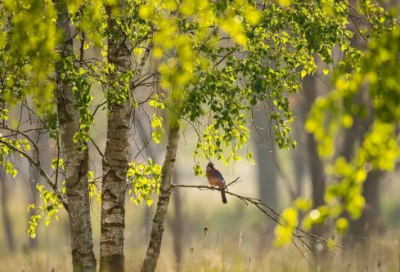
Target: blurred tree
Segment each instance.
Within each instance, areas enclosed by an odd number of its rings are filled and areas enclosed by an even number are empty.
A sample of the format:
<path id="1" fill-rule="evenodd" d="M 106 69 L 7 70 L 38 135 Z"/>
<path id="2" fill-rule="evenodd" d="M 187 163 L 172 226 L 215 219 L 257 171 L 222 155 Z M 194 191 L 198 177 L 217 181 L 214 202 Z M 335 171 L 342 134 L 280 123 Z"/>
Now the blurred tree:
<path id="1" fill-rule="evenodd" d="M 294 123 L 293 134 L 296 139 L 298 143 L 297 147 L 292 153 L 292 159 L 294 168 L 295 194 L 294 198 L 298 198 L 303 196 L 304 179 L 310 168 L 308 162 L 304 160 L 304 156 L 307 152 L 306 148 L 307 144 L 306 139 L 307 135 L 304 130 L 304 126 L 306 117 L 306 103 L 303 101 L 306 97 L 296 97 L 295 103 L 291 103 L 294 108 L 294 112 L 297 118 Z"/>
<path id="2" fill-rule="evenodd" d="M 268 111 L 265 106 L 261 104 L 254 107 L 252 113 L 252 117 L 254 122 L 252 134 L 254 135 L 255 151 L 255 158 L 257 162 L 257 176 L 259 191 L 259 198 L 273 207 L 278 209 L 279 202 L 278 202 L 277 179 L 277 168 L 274 156 L 277 156 L 275 152 L 274 143 L 268 139 L 273 138 L 272 126 L 268 117 Z"/>
<path id="3" fill-rule="evenodd" d="M 315 223 L 321 223 L 327 216 L 335 218 L 345 212 L 353 219 L 363 218 L 358 223 L 354 223 L 358 230 L 365 229 L 366 225 L 376 226 L 377 207 L 379 208 L 377 191 L 379 171 L 392 171 L 400 154 L 396 130 L 400 117 L 398 108 L 400 92 L 398 86 L 394 82 L 398 75 L 398 66 L 399 62 L 398 47 L 399 27 L 392 13 L 387 12 L 376 3 L 371 1 L 359 2 L 353 1 L 349 14 L 349 18 L 355 25 L 355 29 L 360 36 L 359 41 L 367 43 L 363 51 L 359 46 L 353 45 L 345 50 L 346 55 L 344 59 L 339 61 L 332 75 L 334 87 L 326 96 L 318 99 L 313 106 L 305 129 L 313 133 L 318 143 L 319 154 L 324 158 L 329 160 L 334 154 L 335 139 L 340 127 L 356 131 L 358 123 L 357 118 L 367 118 L 373 121 L 368 131 L 364 133 L 359 144 L 350 160 L 346 160 L 351 154 L 353 140 L 347 137 L 345 144 L 348 149 L 342 156 L 335 159 L 334 163 L 329 169 L 329 174 L 339 181 L 329 185 L 324 196 L 327 205 L 318 207 L 322 217 Z M 340 234 L 348 230 L 349 224 L 346 218 L 340 218 L 335 222 Z M 358 102 L 356 97 L 363 97 Z M 364 86 L 368 86 L 368 90 L 364 90 Z M 368 224 L 365 220 L 371 220 Z"/>
<path id="4" fill-rule="evenodd" d="M 183 258 L 183 239 L 185 232 L 184 233 L 185 227 L 185 221 L 183 217 L 182 206 L 183 208 L 182 201 L 182 196 L 181 191 L 178 189 L 173 191 L 173 200 L 174 214 L 173 219 L 170 220 L 171 222 L 173 237 L 173 245 L 175 257 L 176 269 L 177 272 L 181 271 L 181 269 Z M 176 168 L 174 169 L 173 178 L 174 184 L 181 184 L 179 176 L 180 174 Z"/>
<path id="5" fill-rule="evenodd" d="M 308 132 L 307 137 L 307 148 L 309 160 L 310 174 L 311 178 L 312 198 L 313 208 L 316 209 L 321 206 L 325 205 L 324 195 L 326 187 L 326 175 L 324 169 L 324 165 L 318 154 L 317 144 L 312 134 Z M 317 96 L 317 86 L 316 77 L 312 76 L 308 76 L 303 81 L 303 89 L 306 94 L 304 103 L 305 101 L 306 112 L 310 112 L 309 111 L 312 105 L 315 101 Z M 322 224 L 320 225 L 315 225 L 312 230 L 315 235 L 322 236 L 327 228 Z"/>
<path id="6" fill-rule="evenodd" d="M 273 208 L 278 209 L 280 203 L 278 200 L 279 192 L 277 189 L 277 182 L 278 174 L 275 156 L 277 156 L 274 143 L 269 139 L 273 139 L 273 135 L 270 121 L 268 117 L 268 113 L 264 104 L 260 103 L 254 107 L 252 111 L 252 118 L 254 122 L 252 128 L 252 130 L 255 154 L 255 158 L 257 169 L 257 177 L 259 197 L 263 202 L 267 203 Z M 273 237 L 273 230 L 275 226 L 275 222 L 270 222 L 264 229 L 260 230 L 260 237 L 258 247 L 258 251 L 260 254 L 259 258 L 262 258 L 266 250 L 272 245 Z"/>
<path id="7" fill-rule="evenodd" d="M 11 254 L 15 253 L 15 243 L 12 220 L 11 221 L 9 210 L 8 199 L 9 193 L 8 186 L 6 178 L 6 174 L 4 168 L 5 167 L 0 167 L 0 201 L 1 207 L 2 219 L 4 226 L 4 235 L 8 250 Z"/>

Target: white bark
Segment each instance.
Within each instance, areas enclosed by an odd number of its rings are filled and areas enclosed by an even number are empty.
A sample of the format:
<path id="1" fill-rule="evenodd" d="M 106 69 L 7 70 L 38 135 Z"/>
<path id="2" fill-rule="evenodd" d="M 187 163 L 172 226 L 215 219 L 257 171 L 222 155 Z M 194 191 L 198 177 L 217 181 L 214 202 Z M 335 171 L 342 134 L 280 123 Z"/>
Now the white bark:
<path id="1" fill-rule="evenodd" d="M 88 186 L 88 150 L 86 149 L 82 152 L 77 152 L 78 144 L 73 142 L 73 138 L 79 127 L 79 117 L 74 107 L 75 100 L 72 91 L 71 87 L 61 82 L 58 82 L 57 95 L 57 101 L 58 119 L 60 127 L 61 142 L 64 156 L 66 173 L 66 192 L 68 203 L 73 267 L 73 272 L 96 271 L 96 260 L 93 252 L 92 229 L 91 225 L 90 206 Z M 73 45 L 67 9 L 64 4 L 57 2 L 57 9 L 59 13 L 57 24 L 63 31 L 65 44 L 59 48 L 63 49 L 62 58 L 73 53 Z"/>
<path id="2" fill-rule="evenodd" d="M 130 99 L 120 103 L 108 101 L 107 139 L 103 162 L 102 200 L 101 213 L 101 229 L 100 252 L 100 271 L 116 271 L 121 272 L 125 271 L 124 262 L 124 240 L 125 218 L 125 209 L 126 177 L 129 159 L 130 146 L 129 142 L 130 122 L 130 118 L 132 107 Z M 123 41 L 123 37 L 116 39 L 110 35 L 108 42 L 108 62 L 115 65 L 115 71 L 111 71 L 111 80 L 119 73 L 124 73 L 131 69 L 131 62 L 130 53 Z M 115 32 L 118 26 L 112 16 L 111 11 L 108 7 L 108 27 L 111 32 Z M 110 90 L 114 92 L 117 90 Z"/>

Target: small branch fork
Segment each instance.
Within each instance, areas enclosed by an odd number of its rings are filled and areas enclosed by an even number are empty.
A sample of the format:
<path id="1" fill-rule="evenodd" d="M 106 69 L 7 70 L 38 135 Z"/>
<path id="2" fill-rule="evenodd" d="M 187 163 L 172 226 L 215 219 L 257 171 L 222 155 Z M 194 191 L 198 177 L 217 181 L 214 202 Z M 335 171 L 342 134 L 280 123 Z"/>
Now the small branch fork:
<path id="1" fill-rule="evenodd" d="M 340 246 L 331 243 L 323 239 L 296 226 L 294 229 L 292 242 L 299 251 L 305 258 L 304 254 L 309 251 L 316 257 L 318 257 L 313 247 L 316 243 L 320 244 L 326 249 L 330 251 L 330 247 L 340 248 Z M 266 215 L 271 219 L 278 224 L 282 226 L 288 226 L 288 223 L 283 219 L 281 215 L 268 205 L 259 199 L 248 197 L 243 196 L 226 190 L 226 194 L 228 194 L 237 198 L 242 201 L 247 205 L 253 205 L 259 210 Z M 172 184 L 172 188 L 196 188 L 200 190 L 221 190 L 217 187 L 208 186 L 204 185 L 190 185 Z M 227 184 L 225 188 L 235 184 L 239 181 L 239 177 Z M 298 243 L 304 246 L 306 250 L 302 251 L 298 246 Z"/>

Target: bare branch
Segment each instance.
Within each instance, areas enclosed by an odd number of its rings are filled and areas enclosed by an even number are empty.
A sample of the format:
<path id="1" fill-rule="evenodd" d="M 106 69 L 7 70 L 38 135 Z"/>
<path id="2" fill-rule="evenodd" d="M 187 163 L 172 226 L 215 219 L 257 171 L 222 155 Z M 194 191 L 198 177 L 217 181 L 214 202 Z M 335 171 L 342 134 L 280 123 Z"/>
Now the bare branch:
<path id="1" fill-rule="evenodd" d="M 95 116 L 96 113 L 100 107 L 105 105 L 107 102 L 105 102 L 107 101 L 103 102 L 97 105 L 92 115 L 93 116 Z"/>
<path id="2" fill-rule="evenodd" d="M 90 140 L 91 142 L 94 146 L 98 152 L 101 157 L 102 157 L 103 159 L 104 155 L 101 151 L 100 149 L 92 138 L 90 136 Z"/>
<path id="3" fill-rule="evenodd" d="M 283 219 L 279 213 L 265 203 L 260 200 L 260 199 L 248 197 L 226 191 L 226 193 L 239 199 L 247 205 L 251 204 L 256 207 L 262 212 L 279 225 L 284 226 L 288 226 L 288 223 Z M 324 240 L 324 239 L 306 231 L 296 226 L 292 232 L 294 241 L 301 243 L 306 249 L 313 250 L 307 242 L 315 243 L 319 243 L 326 247 L 330 246 L 336 248 L 340 248 L 340 246 L 336 245 Z M 172 184 L 172 187 L 177 188 L 196 188 L 200 190 L 220 190 L 220 188 L 216 188 L 211 186 L 201 185 L 190 185 Z M 238 178 L 228 184 L 227 187 L 234 184 L 240 179 Z M 297 244 L 294 245 L 298 248 Z M 313 251 L 314 255 L 316 253 Z"/>
<path id="4" fill-rule="evenodd" d="M 39 161 L 38 163 L 31 155 L 30 155 L 24 151 L 21 150 L 17 148 L 8 142 L 0 138 L 0 142 L 21 155 L 26 158 L 29 162 L 37 168 L 40 174 L 46 181 L 56 194 L 58 198 L 68 213 L 68 205 L 66 201 L 61 193 L 44 170 L 41 166 Z"/>

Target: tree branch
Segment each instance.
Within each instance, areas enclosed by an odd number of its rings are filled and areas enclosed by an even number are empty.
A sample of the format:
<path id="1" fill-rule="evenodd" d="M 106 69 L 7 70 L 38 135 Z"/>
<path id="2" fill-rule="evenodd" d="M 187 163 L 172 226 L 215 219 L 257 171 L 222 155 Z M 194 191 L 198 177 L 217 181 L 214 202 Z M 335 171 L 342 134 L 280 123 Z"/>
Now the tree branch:
<path id="1" fill-rule="evenodd" d="M 95 142 L 91 137 L 89 137 L 91 142 L 98 152 L 101 157 L 102 157 L 103 159 L 104 155 L 101 151 L 100 149 Z"/>
<path id="2" fill-rule="evenodd" d="M 24 151 L 20 150 L 11 144 L 6 141 L 0 138 L 0 142 L 21 155 L 26 158 L 29 162 L 37 168 L 40 174 L 46 181 L 56 194 L 58 198 L 68 213 L 68 205 L 61 193 L 58 189 L 56 185 L 53 183 L 51 179 L 44 170 L 41 166 L 39 162 L 38 162 L 30 155 Z"/>
<path id="3" fill-rule="evenodd" d="M 237 198 L 242 201 L 247 205 L 251 204 L 256 207 L 262 212 L 279 225 L 284 226 L 288 226 L 288 223 L 282 218 L 280 214 L 271 207 L 259 199 L 243 196 L 232 192 L 226 191 L 226 193 Z M 310 245 L 306 242 L 319 243 L 325 247 L 325 248 L 334 247 L 340 248 L 340 246 L 331 243 L 324 240 L 324 239 L 306 231 L 296 226 L 293 232 L 293 242 L 298 249 L 297 244 L 295 244 L 295 240 L 302 244 L 305 248 L 310 249 Z M 221 188 L 204 185 L 190 185 L 172 184 L 171 186 L 174 188 L 196 188 L 200 190 L 216 190 L 220 191 Z M 227 184 L 226 187 L 234 184 L 238 182 L 239 178 Z M 316 255 L 314 251 L 313 250 L 313 254 Z"/>

